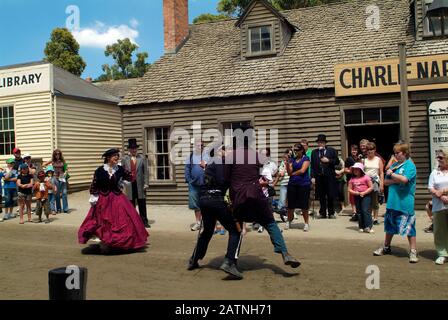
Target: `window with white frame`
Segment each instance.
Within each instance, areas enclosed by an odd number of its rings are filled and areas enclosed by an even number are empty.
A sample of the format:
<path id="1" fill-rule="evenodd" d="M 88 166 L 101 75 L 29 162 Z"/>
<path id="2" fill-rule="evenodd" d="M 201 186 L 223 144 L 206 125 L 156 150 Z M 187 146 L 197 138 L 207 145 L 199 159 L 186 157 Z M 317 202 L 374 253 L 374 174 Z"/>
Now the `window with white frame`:
<path id="1" fill-rule="evenodd" d="M 0 108 L 0 155 L 11 155 L 12 151 L 15 147 L 15 142 L 14 119 L 14 111 L 12 106 L 4 106 Z"/>
<path id="2" fill-rule="evenodd" d="M 149 177 L 151 181 L 169 181 L 173 180 L 173 167 L 170 161 L 170 144 L 169 140 L 170 136 L 170 127 L 156 127 L 152 128 L 147 128 L 147 147 L 149 163 Z"/>
<path id="3" fill-rule="evenodd" d="M 264 25 L 266 26 L 249 27 L 249 42 L 250 54 L 256 54 L 271 53 L 273 49 L 273 44 L 272 25 Z"/>

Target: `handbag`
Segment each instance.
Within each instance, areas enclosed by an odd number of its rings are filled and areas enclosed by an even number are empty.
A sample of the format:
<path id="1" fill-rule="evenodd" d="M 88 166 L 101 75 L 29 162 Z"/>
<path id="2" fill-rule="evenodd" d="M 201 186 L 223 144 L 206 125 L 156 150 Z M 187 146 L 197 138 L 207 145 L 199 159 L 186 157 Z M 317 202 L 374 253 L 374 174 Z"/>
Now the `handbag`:
<path id="1" fill-rule="evenodd" d="M 268 186 L 268 193 L 269 197 L 274 197 L 276 195 L 276 191 L 272 186 Z"/>

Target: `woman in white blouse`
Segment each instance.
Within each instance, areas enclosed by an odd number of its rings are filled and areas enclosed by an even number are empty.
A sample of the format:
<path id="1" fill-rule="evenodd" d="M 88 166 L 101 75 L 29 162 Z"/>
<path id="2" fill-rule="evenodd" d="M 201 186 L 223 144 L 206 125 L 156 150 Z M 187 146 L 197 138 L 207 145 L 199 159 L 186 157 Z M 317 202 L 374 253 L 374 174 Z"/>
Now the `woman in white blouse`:
<path id="1" fill-rule="evenodd" d="M 433 229 L 435 246 L 438 254 L 438 257 L 435 262 L 436 264 L 441 265 L 445 263 L 448 257 L 448 153 L 444 150 L 439 150 L 437 153 L 438 168 L 433 170 L 429 178 L 428 188 L 432 196 Z"/>

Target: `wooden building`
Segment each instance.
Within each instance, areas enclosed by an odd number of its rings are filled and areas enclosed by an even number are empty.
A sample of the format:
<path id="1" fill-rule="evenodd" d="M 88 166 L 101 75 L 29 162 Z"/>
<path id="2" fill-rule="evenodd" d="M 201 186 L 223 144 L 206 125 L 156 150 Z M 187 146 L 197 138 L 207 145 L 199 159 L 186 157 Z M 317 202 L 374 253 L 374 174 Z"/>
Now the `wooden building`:
<path id="1" fill-rule="evenodd" d="M 444 37 L 434 37 L 424 16 L 428 5 L 432 1 L 384 0 L 378 1 L 356 0 L 322 6 L 279 12 L 263 0 L 253 0 L 240 19 L 188 26 L 188 0 L 164 0 L 166 54 L 152 66 L 143 79 L 133 86 L 121 102 L 124 141 L 135 136 L 150 161 L 150 188 L 148 201 L 153 204 L 186 204 L 188 199 L 183 166 L 170 163 L 168 159 L 170 133 L 177 128 L 192 130 L 194 121 L 201 121 L 202 129 L 217 128 L 221 130 L 237 127 L 243 123 L 249 123 L 257 129 L 279 129 L 280 151 L 306 137 L 314 148 L 318 133 L 326 133 L 330 144 L 345 158 L 351 143 L 358 143 L 361 137 L 376 141 L 379 151 L 385 158 L 391 155 L 393 144 L 400 139 L 400 127 L 407 128 L 413 158 L 418 168 L 417 205 L 421 209 L 429 197 L 426 187 L 430 164 L 428 118 L 428 100 L 448 101 L 447 83 L 409 88 L 409 106 L 408 119 L 400 118 L 400 89 L 397 64 L 399 55 L 398 44 L 405 41 L 408 60 L 421 68 L 407 71 L 418 74 L 418 78 L 443 78 L 447 76 L 448 42 Z M 439 73 L 422 69 L 435 63 L 439 69 Z"/>
<path id="2" fill-rule="evenodd" d="M 70 182 L 71 190 L 84 188 L 90 185 L 94 169 L 102 163 L 101 155 L 107 148 L 122 146 L 121 110 L 118 106 L 119 99 L 98 88 L 92 84 L 75 76 L 64 70 L 45 62 L 36 62 L 24 64 L 0 67 L 0 162 L 4 164 L 6 159 L 13 157 L 12 151 L 15 147 L 19 147 L 23 153 L 30 153 L 33 159 L 41 159 L 44 163 L 50 160 L 54 149 L 61 149 L 69 167 L 71 177 Z"/>

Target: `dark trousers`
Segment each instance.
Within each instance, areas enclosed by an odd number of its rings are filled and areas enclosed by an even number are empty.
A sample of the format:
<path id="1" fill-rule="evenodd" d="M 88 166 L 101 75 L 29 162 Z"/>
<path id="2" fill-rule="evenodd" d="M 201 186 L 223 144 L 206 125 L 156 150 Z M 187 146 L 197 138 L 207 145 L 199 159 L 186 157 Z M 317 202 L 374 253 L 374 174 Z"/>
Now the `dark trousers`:
<path id="1" fill-rule="evenodd" d="M 247 199 L 245 203 L 240 205 L 236 210 L 235 214 L 238 220 L 242 222 L 254 222 L 258 223 L 265 228 L 268 233 L 270 237 L 271 242 L 274 248 L 274 252 L 279 253 L 286 253 L 287 249 L 282 233 L 274 219 L 270 203 L 268 198 L 263 198 L 261 199 Z"/>
<path id="2" fill-rule="evenodd" d="M 328 215 L 330 216 L 334 215 L 335 211 L 334 207 L 336 182 L 334 178 L 322 175 L 316 178 L 316 186 L 319 199 L 320 203 L 320 210 L 319 212 L 321 216 L 327 216 L 327 207 L 328 209 Z"/>
<path id="3" fill-rule="evenodd" d="M 356 196 L 355 197 L 356 210 L 359 218 L 359 228 L 362 229 L 368 228 L 372 228 L 372 218 L 370 210 L 371 202 L 371 194 L 369 194 L 364 197 Z"/>
<path id="4" fill-rule="evenodd" d="M 236 226 L 236 222 L 227 207 L 222 196 L 201 196 L 200 201 L 200 207 L 202 216 L 203 226 L 204 227 L 198 239 L 196 246 L 192 255 L 192 260 L 196 261 L 204 258 L 206 254 L 209 243 L 214 233 L 216 222 L 219 221 L 224 228 L 229 232 L 229 236 L 226 256 L 231 262 L 236 262 L 238 258 L 242 238 Z"/>
<path id="5" fill-rule="evenodd" d="M 148 222 L 146 204 L 146 199 L 139 199 L 138 196 L 138 191 L 137 182 L 132 182 L 132 202 L 134 207 L 136 207 L 138 203 L 138 208 L 140 216 L 143 222 L 146 223 Z"/>

